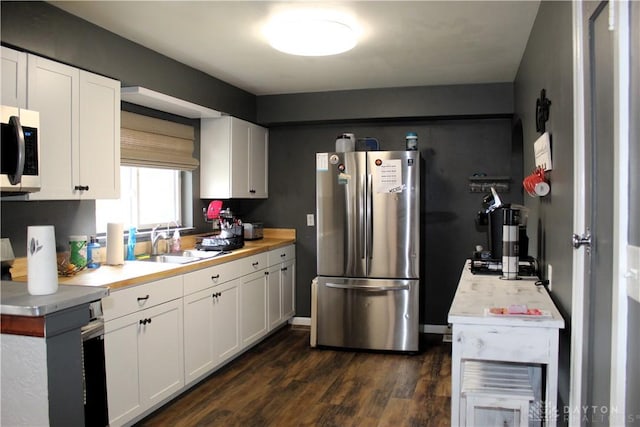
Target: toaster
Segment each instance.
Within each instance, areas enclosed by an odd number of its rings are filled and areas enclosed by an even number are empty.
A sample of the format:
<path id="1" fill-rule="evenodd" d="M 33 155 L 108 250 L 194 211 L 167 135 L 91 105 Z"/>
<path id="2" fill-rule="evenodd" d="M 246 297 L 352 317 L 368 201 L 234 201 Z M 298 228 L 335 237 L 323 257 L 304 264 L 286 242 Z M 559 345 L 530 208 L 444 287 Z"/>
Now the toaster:
<path id="1" fill-rule="evenodd" d="M 263 224 L 260 222 L 255 222 L 247 223 L 243 223 L 244 233 L 244 240 L 255 240 L 263 238 Z"/>

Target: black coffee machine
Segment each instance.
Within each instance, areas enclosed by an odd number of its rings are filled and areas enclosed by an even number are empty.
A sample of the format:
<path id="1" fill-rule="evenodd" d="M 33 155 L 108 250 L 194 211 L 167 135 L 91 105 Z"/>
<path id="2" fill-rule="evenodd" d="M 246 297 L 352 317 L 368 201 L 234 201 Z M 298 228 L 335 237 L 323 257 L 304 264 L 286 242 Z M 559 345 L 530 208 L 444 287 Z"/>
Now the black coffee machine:
<path id="1" fill-rule="evenodd" d="M 476 214 L 476 224 L 481 230 L 486 230 L 488 249 L 479 248 L 473 253 L 472 272 L 481 272 L 499 274 L 503 273 L 503 247 L 509 247 L 509 255 L 513 255 L 514 249 L 522 268 L 522 263 L 529 264 L 528 248 L 529 242 L 526 231 L 527 215 L 527 210 L 524 206 L 512 204 L 504 204 L 493 187 L 491 193 L 485 196 L 482 203 L 483 209 Z M 505 239 L 503 234 L 506 224 L 517 226 L 517 241 L 512 242 L 513 238 Z"/>

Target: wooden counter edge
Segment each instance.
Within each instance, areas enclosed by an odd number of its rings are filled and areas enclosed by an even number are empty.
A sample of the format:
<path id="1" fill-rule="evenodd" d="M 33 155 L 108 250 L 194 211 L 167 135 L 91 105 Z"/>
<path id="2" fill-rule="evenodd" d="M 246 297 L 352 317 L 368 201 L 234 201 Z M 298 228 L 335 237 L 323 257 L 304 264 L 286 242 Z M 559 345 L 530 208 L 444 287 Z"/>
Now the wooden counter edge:
<path id="1" fill-rule="evenodd" d="M 69 279 L 62 277 L 58 278 L 61 284 L 106 287 L 111 290 L 115 290 L 183 274 L 217 265 L 269 251 L 290 245 L 296 242 L 294 229 L 265 229 L 265 235 L 263 239 L 244 242 L 246 246 L 241 249 L 235 250 L 230 254 L 187 264 L 176 264 L 169 269 L 160 270 L 156 272 L 142 274 L 135 277 L 129 277 L 124 279 L 102 284 L 93 284 L 88 282 L 76 283 L 69 283 Z M 26 275 L 16 277 L 12 280 L 24 282 L 28 281 Z M 92 272 L 86 270 L 74 277 L 76 280 Z M 24 258 L 25 270 L 26 274 L 26 258 Z M 191 249 L 185 246 L 185 250 Z"/>

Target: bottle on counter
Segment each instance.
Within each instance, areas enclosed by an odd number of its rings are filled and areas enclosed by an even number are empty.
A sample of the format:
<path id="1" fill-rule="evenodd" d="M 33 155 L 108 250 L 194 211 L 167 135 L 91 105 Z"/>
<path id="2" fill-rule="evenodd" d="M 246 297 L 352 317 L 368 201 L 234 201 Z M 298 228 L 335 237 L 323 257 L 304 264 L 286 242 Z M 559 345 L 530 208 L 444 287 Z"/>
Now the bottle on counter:
<path id="1" fill-rule="evenodd" d="M 96 236 L 90 236 L 90 242 L 87 246 L 87 268 L 99 268 L 101 264 L 100 253 L 100 245 L 97 240 Z"/>
<path id="2" fill-rule="evenodd" d="M 135 256 L 136 236 L 136 227 L 130 227 L 128 236 L 127 251 L 127 260 L 135 260 Z"/>
<path id="3" fill-rule="evenodd" d="M 180 233 L 178 229 L 175 229 L 173 235 L 171 242 L 171 252 L 177 252 L 181 251 L 181 240 Z"/>

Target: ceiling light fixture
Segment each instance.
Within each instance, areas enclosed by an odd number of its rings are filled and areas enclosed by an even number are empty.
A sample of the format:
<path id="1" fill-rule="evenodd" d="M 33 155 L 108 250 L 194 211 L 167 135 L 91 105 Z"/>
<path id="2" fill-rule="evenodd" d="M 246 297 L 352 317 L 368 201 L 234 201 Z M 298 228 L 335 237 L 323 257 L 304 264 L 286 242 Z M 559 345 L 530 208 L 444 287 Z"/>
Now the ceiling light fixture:
<path id="1" fill-rule="evenodd" d="M 352 49 L 357 43 L 357 32 L 354 26 L 347 17 L 334 12 L 322 11 L 313 9 L 301 11 L 288 11 L 273 17 L 266 27 L 265 32 L 267 39 L 272 47 L 282 52 L 295 55 L 308 56 L 324 56 L 342 53 Z"/>

